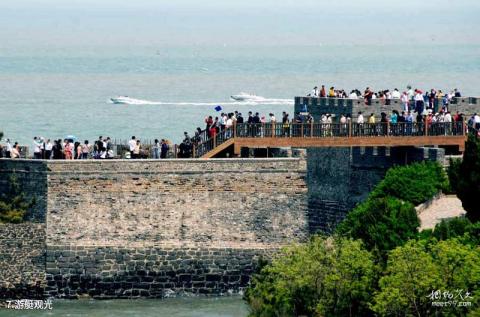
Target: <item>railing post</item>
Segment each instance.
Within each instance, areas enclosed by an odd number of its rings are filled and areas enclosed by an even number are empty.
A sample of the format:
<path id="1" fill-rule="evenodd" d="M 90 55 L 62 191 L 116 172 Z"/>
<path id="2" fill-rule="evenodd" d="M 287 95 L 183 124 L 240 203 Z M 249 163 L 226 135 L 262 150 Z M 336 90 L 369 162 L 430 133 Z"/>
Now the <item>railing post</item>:
<path id="1" fill-rule="evenodd" d="M 213 148 L 216 148 L 216 143 L 217 135 L 216 132 L 213 138 Z"/>
<path id="2" fill-rule="evenodd" d="M 304 133 L 304 125 L 302 121 L 301 126 L 301 136 L 303 139 Z"/>
<path id="3" fill-rule="evenodd" d="M 275 137 L 275 128 L 276 122 L 271 122 L 271 137 Z"/>
<path id="4" fill-rule="evenodd" d="M 424 134 L 426 136 L 428 136 L 428 118 L 429 117 L 425 116 L 424 121 L 424 127 L 425 125 Z"/>
<path id="5" fill-rule="evenodd" d="M 387 120 L 387 131 L 386 136 L 389 136 L 390 134 L 390 121 Z"/>
<path id="6" fill-rule="evenodd" d="M 313 137 L 313 120 L 310 124 L 310 137 Z"/>
<path id="7" fill-rule="evenodd" d="M 197 145 L 193 144 L 192 149 L 192 157 L 195 158 L 196 156 L 196 146 Z"/>
<path id="8" fill-rule="evenodd" d="M 352 136 L 352 120 L 349 120 L 348 123 L 348 137 L 351 138 Z"/>
<path id="9" fill-rule="evenodd" d="M 236 120 L 233 124 L 233 136 L 231 137 L 235 138 L 236 136 Z"/>

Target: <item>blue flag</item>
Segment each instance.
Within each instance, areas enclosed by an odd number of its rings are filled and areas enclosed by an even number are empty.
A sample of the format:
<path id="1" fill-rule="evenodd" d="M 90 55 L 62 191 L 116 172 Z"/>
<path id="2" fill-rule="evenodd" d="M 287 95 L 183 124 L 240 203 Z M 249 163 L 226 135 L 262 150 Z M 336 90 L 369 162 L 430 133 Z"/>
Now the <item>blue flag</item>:
<path id="1" fill-rule="evenodd" d="M 218 112 L 222 110 L 222 107 L 219 105 L 214 108 L 217 112 Z"/>

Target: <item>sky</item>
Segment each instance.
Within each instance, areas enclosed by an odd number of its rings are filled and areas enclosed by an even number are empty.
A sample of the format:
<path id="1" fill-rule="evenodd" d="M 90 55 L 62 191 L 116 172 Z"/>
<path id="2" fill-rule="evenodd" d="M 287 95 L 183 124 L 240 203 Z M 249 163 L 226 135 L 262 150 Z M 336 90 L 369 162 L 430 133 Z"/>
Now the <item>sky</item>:
<path id="1" fill-rule="evenodd" d="M 40 0 L 0 0 L 0 51 L 44 46 L 52 48 L 71 47 L 95 47 L 185 45 L 217 45 L 260 46 L 350 44 L 383 45 L 394 44 L 405 45 L 428 44 L 480 44 L 480 1 L 476 0 L 318 0 L 244 0 L 240 1 L 198 0 Z"/>

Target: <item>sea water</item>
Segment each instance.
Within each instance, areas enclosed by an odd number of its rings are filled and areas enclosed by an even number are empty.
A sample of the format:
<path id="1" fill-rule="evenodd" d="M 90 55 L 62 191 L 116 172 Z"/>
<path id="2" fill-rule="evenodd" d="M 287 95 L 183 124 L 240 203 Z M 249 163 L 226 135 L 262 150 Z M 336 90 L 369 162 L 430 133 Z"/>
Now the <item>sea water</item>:
<path id="1" fill-rule="evenodd" d="M 179 298 L 151 300 L 142 299 L 132 300 L 57 300 L 53 301 L 51 310 L 18 310 L 4 309 L 0 308 L 0 317 L 44 317 L 57 316 L 80 317 L 128 317 L 133 316 L 154 317 L 243 317 L 247 316 L 249 311 L 246 303 L 242 301 L 241 297 L 205 298 L 192 297 L 187 298 Z"/>
<path id="2" fill-rule="evenodd" d="M 75 135 L 79 140 L 96 139 L 101 135 L 119 139 L 126 139 L 134 135 L 141 139 L 165 138 L 180 143 L 184 131 L 193 132 L 196 127 L 205 128 L 204 120 L 207 115 L 220 115 L 213 109 L 219 104 L 225 112 L 241 111 L 245 117 L 250 110 L 265 115 L 272 111 L 279 119 L 282 111 L 293 112 L 293 96 L 306 94 L 316 85 L 332 86 L 349 91 L 355 87 L 363 91 L 367 85 L 375 90 L 397 88 L 403 91 L 407 85 L 424 89 L 436 88 L 445 91 L 458 87 L 464 95 L 480 95 L 480 45 L 348 45 L 295 46 L 180 46 L 96 47 L 41 49 L 23 48 L 7 49 L 0 52 L 0 130 L 11 140 L 30 145 L 34 136 L 49 138 L 63 138 L 67 135 Z M 232 101 L 229 96 L 241 92 L 254 93 L 265 98 L 263 101 L 242 103 Z M 108 98 L 125 95 L 137 100 L 131 104 L 112 104 Z"/>

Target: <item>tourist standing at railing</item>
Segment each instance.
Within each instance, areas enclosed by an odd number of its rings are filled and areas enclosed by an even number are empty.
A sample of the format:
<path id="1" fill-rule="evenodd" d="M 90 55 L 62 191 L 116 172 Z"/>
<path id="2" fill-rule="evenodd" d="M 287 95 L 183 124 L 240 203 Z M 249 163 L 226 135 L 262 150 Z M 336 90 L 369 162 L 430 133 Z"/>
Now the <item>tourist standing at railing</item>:
<path id="1" fill-rule="evenodd" d="M 437 109 L 435 109 L 435 103 L 437 96 L 437 91 L 436 93 L 435 89 L 431 89 L 431 90 L 428 96 L 429 108 L 434 110 L 436 113 Z"/>
<path id="2" fill-rule="evenodd" d="M 414 101 L 415 93 L 415 92 L 409 84 L 407 87 L 407 92 L 408 100 L 410 101 Z"/>
<path id="3" fill-rule="evenodd" d="M 404 91 L 401 96 L 400 99 L 402 104 L 402 108 L 407 112 L 409 111 L 409 98 L 407 92 Z"/>
<path id="4" fill-rule="evenodd" d="M 208 132 L 210 130 L 211 126 L 213 123 L 213 117 L 211 116 L 209 116 L 205 118 L 206 130 Z"/>
<path id="5" fill-rule="evenodd" d="M 154 140 L 153 151 L 153 158 L 155 159 L 159 159 L 160 157 L 161 144 L 160 143 L 158 139 L 156 139 Z"/>
<path id="6" fill-rule="evenodd" d="M 215 120 L 214 120 L 209 128 L 209 132 L 210 138 L 215 138 L 216 134 L 217 134 L 218 118 L 219 117 L 215 117 Z"/>
<path id="7" fill-rule="evenodd" d="M 460 98 L 462 96 L 460 92 L 456 87 L 454 90 L 454 97 Z"/>
<path id="8" fill-rule="evenodd" d="M 69 141 L 70 140 L 66 140 L 65 142 L 64 149 L 64 157 L 66 160 L 70 160 L 73 159 L 72 150 L 72 146 Z"/>
<path id="9" fill-rule="evenodd" d="M 88 140 L 84 140 L 84 144 L 82 146 L 82 154 L 81 158 L 85 160 L 86 159 L 88 159 L 89 154 L 91 150 L 91 148 Z"/>
<path id="10" fill-rule="evenodd" d="M 130 156 L 133 160 L 134 157 L 134 151 L 136 147 L 137 143 L 136 138 L 135 136 L 132 136 L 128 143 L 129 146 Z"/>
<path id="11" fill-rule="evenodd" d="M 445 114 L 444 118 L 445 126 L 446 124 L 446 129 L 445 134 L 448 135 L 452 134 L 452 122 L 453 122 L 452 118 L 451 113 L 447 111 Z"/>
<path id="12" fill-rule="evenodd" d="M 318 88 L 316 85 L 312 90 L 307 96 L 314 97 L 315 97 L 315 98 L 319 96 L 319 93 Z"/>
<path id="13" fill-rule="evenodd" d="M 7 138 L 6 142 L 6 146 L 5 144 L 6 150 L 6 158 L 10 158 L 11 156 L 11 154 L 13 147 L 9 138 L 8 140 Z"/>
<path id="14" fill-rule="evenodd" d="M 169 151 L 169 146 L 165 139 L 162 139 L 161 142 L 161 150 L 160 157 L 161 159 L 165 159 L 167 157 L 168 149 Z"/>
<path id="15" fill-rule="evenodd" d="M 371 91 L 369 87 L 367 87 L 364 93 L 365 104 L 367 105 L 371 105 L 373 96 L 374 95 L 372 91 Z"/>
<path id="16" fill-rule="evenodd" d="M 82 157 L 82 147 L 81 143 L 77 141 L 77 142 L 74 143 L 74 149 L 75 157 L 73 158 L 77 159 L 81 159 Z"/>
<path id="17" fill-rule="evenodd" d="M 349 96 L 350 99 L 358 99 L 358 96 L 356 92 L 354 91 L 356 90 L 352 90 Z"/>
<path id="18" fill-rule="evenodd" d="M 328 97 L 333 98 L 335 97 L 335 91 L 333 86 L 331 87 L 330 87 L 328 95 Z"/>
<path id="19" fill-rule="evenodd" d="M 392 99 L 400 99 L 401 97 L 401 95 L 398 89 L 396 88 L 392 91 L 391 95 Z"/>
<path id="20" fill-rule="evenodd" d="M 16 142 L 15 142 L 10 152 L 10 158 L 15 159 L 20 157 L 20 147 L 18 143 Z"/>
<path id="21" fill-rule="evenodd" d="M 227 131 L 226 132 L 226 138 L 228 139 L 232 137 L 233 129 L 233 118 L 232 120 L 233 115 L 231 114 L 229 114 L 227 119 L 226 122 L 226 126 L 225 126 Z"/>
<path id="22" fill-rule="evenodd" d="M 415 112 L 419 113 L 423 113 L 424 107 L 424 101 L 422 93 L 420 90 L 416 89 L 415 91 L 416 93 L 414 98 L 415 100 Z"/>
<path id="23" fill-rule="evenodd" d="M 385 90 L 384 94 L 385 96 L 385 105 L 390 105 L 391 103 L 392 95 L 390 91 L 389 90 Z"/>
<path id="24" fill-rule="evenodd" d="M 320 96 L 321 98 L 325 98 L 327 96 L 325 86 L 323 85 L 322 84 L 320 92 Z"/>
<path id="25" fill-rule="evenodd" d="M 61 140 L 54 140 L 54 144 L 52 148 L 53 155 L 53 159 L 55 160 L 64 158 L 63 157 L 63 150 L 61 144 Z"/>
<path id="26" fill-rule="evenodd" d="M 283 135 L 285 136 L 289 136 L 290 132 L 289 119 L 289 115 L 285 112 L 282 113 L 282 117 Z"/>
<path id="27" fill-rule="evenodd" d="M 52 155 L 53 144 L 52 143 L 50 139 L 48 139 L 45 144 L 45 151 L 44 158 L 47 159 L 51 159 Z"/>
<path id="28" fill-rule="evenodd" d="M 361 136 L 363 136 L 364 132 L 364 125 L 365 121 L 362 112 L 358 112 L 357 119 L 357 128 L 358 126 L 357 134 Z"/>
<path id="29" fill-rule="evenodd" d="M 36 159 L 41 159 L 41 144 L 37 137 L 35 136 L 33 140 L 33 154 L 34 154 L 33 158 Z"/>

